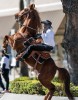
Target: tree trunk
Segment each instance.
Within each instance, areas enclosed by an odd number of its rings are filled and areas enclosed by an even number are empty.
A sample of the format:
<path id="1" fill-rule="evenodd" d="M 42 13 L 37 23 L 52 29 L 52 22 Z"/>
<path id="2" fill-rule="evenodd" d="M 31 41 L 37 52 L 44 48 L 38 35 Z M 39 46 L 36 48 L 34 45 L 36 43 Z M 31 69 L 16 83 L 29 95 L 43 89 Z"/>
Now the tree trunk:
<path id="1" fill-rule="evenodd" d="M 66 24 L 64 36 L 63 42 L 63 46 L 67 53 L 68 53 L 69 57 L 70 69 L 69 70 L 71 78 L 71 81 L 76 85 L 78 85 L 78 0 L 61 0 L 63 5 L 63 12 L 65 13 L 66 17 Z"/>
<path id="2" fill-rule="evenodd" d="M 23 0 L 20 0 L 20 5 L 19 3 L 20 9 L 20 11 L 24 9 L 24 4 Z"/>
<path id="3" fill-rule="evenodd" d="M 28 65 L 23 62 L 21 62 L 21 67 L 20 65 L 21 69 L 20 71 L 21 75 L 22 76 L 29 76 L 28 71 L 28 66 L 27 68 Z"/>

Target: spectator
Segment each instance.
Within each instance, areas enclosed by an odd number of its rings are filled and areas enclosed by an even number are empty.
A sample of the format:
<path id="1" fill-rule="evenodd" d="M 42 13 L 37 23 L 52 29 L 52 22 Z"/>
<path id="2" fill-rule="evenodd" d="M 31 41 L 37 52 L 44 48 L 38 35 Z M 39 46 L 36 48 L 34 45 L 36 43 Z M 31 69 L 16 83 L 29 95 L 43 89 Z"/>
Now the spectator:
<path id="1" fill-rule="evenodd" d="M 1 92 L 1 93 L 5 92 L 5 87 L 2 81 L 1 74 L 0 72 L 0 87 L 4 90 L 2 91 Z"/>
<path id="2" fill-rule="evenodd" d="M 5 87 L 6 91 L 7 93 L 9 90 L 9 71 L 10 67 L 9 66 L 10 62 L 9 57 L 5 52 L 6 51 L 2 50 L 2 56 L 1 63 L 2 75 L 6 83 L 6 89 Z"/>

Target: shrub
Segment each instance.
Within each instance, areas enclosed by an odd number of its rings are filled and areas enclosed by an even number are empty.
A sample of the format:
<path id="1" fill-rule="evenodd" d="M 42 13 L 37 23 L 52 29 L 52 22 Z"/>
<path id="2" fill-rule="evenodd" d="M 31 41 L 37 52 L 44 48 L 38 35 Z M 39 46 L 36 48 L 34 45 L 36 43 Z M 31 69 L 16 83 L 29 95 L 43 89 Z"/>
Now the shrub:
<path id="1" fill-rule="evenodd" d="M 23 94 L 23 93 L 26 94 L 24 93 L 28 94 L 32 94 L 45 95 L 47 92 L 48 94 L 48 89 L 47 89 L 43 86 L 41 84 L 37 79 L 31 79 L 27 77 L 21 77 L 14 80 L 15 81 L 10 82 L 10 90 L 13 94 L 14 93 L 20 94 L 18 93 Z M 64 91 L 63 84 L 61 83 L 60 82 L 56 77 L 55 80 L 54 78 L 52 83 L 56 86 L 56 90 L 54 94 L 54 96 L 66 96 L 65 92 Z M 70 87 L 72 94 L 73 92 L 74 96 L 78 97 L 78 86 L 74 86 L 73 84 L 70 84 L 71 88 Z"/>

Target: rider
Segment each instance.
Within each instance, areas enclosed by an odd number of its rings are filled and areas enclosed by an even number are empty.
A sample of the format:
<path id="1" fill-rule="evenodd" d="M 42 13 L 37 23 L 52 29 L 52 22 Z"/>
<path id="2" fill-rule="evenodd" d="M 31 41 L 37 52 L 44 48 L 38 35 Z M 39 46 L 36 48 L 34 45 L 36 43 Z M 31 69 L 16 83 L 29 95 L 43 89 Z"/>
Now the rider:
<path id="1" fill-rule="evenodd" d="M 44 24 L 44 30 L 43 28 L 42 38 L 45 44 L 52 46 L 54 50 L 55 44 L 54 37 L 54 33 L 52 27 L 52 22 L 48 20 L 45 21 L 40 22 L 43 24 Z"/>
<path id="2" fill-rule="evenodd" d="M 36 42 L 38 42 L 38 44 L 33 44 L 29 45 L 25 52 L 23 54 L 21 53 L 22 54 L 18 55 L 16 59 L 17 59 L 17 60 L 21 58 L 25 59 L 30 55 L 32 51 L 49 51 L 50 52 L 53 48 L 55 46 L 54 37 L 54 32 L 52 30 L 52 26 L 50 25 L 52 25 L 51 21 L 47 20 L 45 21 L 40 22 L 43 24 L 44 24 L 44 29 L 42 34 L 40 38 L 40 36 L 37 38 L 39 38 L 43 40 L 43 43 L 39 43 L 39 41 L 36 40 Z M 27 42 L 23 44 L 26 45 L 26 47 L 28 42 Z M 32 39 L 31 40 L 32 37 L 28 40 L 31 41 Z M 40 39 L 38 39 L 38 40 L 39 40 Z"/>

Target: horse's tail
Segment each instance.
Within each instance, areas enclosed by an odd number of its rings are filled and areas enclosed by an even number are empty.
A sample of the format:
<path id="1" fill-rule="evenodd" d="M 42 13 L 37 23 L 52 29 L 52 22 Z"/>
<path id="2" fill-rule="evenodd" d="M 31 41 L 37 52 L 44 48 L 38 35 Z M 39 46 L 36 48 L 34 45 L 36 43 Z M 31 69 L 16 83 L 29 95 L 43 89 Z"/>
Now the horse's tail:
<path id="1" fill-rule="evenodd" d="M 74 100 L 74 98 L 71 92 L 70 91 L 70 76 L 68 72 L 65 68 L 58 68 L 57 66 L 58 72 L 58 76 L 60 79 L 61 80 L 64 82 L 65 91 L 69 99 L 70 100 Z"/>

